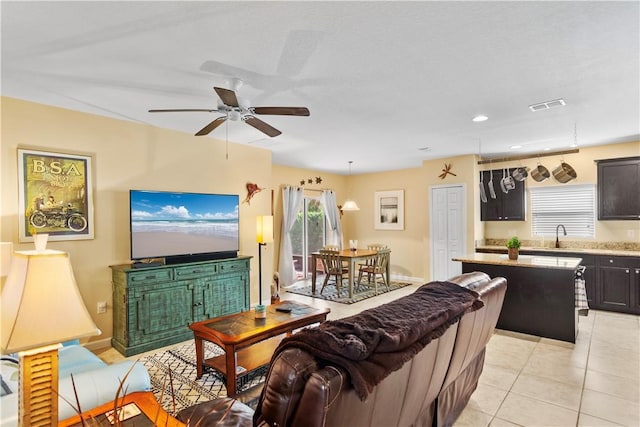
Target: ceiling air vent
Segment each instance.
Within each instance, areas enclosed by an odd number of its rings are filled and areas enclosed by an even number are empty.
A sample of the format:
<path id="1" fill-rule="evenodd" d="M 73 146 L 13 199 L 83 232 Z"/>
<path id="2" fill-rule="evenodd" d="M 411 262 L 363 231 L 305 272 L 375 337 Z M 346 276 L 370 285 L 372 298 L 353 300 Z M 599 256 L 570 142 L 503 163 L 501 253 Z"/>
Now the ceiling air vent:
<path id="1" fill-rule="evenodd" d="M 565 101 L 562 99 L 555 99 L 557 100 L 553 100 L 535 104 L 530 105 L 529 108 L 532 112 L 549 109 L 552 108 L 566 105 Z"/>

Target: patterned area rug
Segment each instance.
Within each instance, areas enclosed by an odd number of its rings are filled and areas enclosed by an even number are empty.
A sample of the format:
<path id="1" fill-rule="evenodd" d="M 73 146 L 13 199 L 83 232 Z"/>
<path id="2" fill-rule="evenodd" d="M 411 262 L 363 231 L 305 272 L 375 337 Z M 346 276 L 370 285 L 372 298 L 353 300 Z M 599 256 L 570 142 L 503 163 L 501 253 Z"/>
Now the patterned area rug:
<path id="1" fill-rule="evenodd" d="M 203 402 L 227 395 L 225 382 L 221 374 L 212 369 L 207 370 L 200 379 L 196 379 L 195 348 L 195 343 L 191 341 L 144 357 L 139 360 L 149 372 L 151 380 L 151 388 L 156 398 L 163 408 L 171 414 L 175 414 L 181 410 L 197 403 Z M 239 379 L 239 391 L 243 391 L 264 381 L 268 366 L 249 373 Z M 224 354 L 224 350 L 212 343 L 204 342 L 205 352 L 205 359 Z"/>
<path id="2" fill-rule="evenodd" d="M 333 282 L 328 283 L 321 295 L 319 290 L 323 287 L 321 277 L 318 276 L 316 290 L 315 294 L 311 292 L 311 283 L 306 283 L 297 285 L 295 284 L 286 288 L 287 292 L 309 296 L 346 304 L 352 304 L 375 296 L 373 285 L 368 285 L 363 283 L 359 289 L 354 289 L 352 298 L 348 298 L 348 287 L 345 285 L 341 287 L 339 296 Z M 408 282 L 403 282 L 391 281 L 389 289 L 380 281 L 378 283 L 378 295 L 396 290 L 412 284 Z"/>

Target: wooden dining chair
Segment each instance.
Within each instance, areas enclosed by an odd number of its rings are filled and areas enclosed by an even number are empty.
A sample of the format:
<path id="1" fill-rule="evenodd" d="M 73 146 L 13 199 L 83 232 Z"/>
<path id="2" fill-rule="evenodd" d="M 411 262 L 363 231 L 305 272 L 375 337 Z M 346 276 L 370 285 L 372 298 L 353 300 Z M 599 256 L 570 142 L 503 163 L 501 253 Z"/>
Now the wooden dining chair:
<path id="1" fill-rule="evenodd" d="M 335 284 L 338 296 L 340 293 L 340 287 L 344 279 L 348 274 L 349 270 L 343 266 L 338 251 L 328 250 L 320 250 L 320 258 L 322 261 L 325 272 L 325 276 L 322 287 L 320 291 L 321 295 L 331 276 L 335 277 Z"/>
<path id="2" fill-rule="evenodd" d="M 368 268 L 369 267 L 373 267 L 375 263 L 375 257 L 365 258 L 365 262 L 358 264 L 359 270 L 364 267 Z M 367 250 L 373 250 L 377 252 L 383 249 L 387 249 L 386 245 L 378 243 L 367 244 Z M 369 284 L 371 281 L 371 273 L 366 272 L 368 277 L 367 277 Z M 360 270 L 359 273 L 360 275 Z"/>
<path id="3" fill-rule="evenodd" d="M 340 250 L 339 246 L 335 245 L 326 245 L 322 248 L 325 250 L 337 251 L 341 251 Z M 344 260 L 342 262 L 344 268 L 348 269 L 349 267 L 349 262 Z"/>
<path id="4" fill-rule="evenodd" d="M 390 258 L 390 250 L 386 248 L 384 249 L 380 249 L 375 256 L 371 265 L 363 265 L 359 268 L 357 282 L 357 287 L 360 287 L 363 274 L 367 274 L 368 278 L 367 282 L 370 286 L 372 282 L 371 280 L 373 277 L 374 292 L 377 294 L 378 283 L 376 279 L 377 274 L 381 276 L 383 284 L 390 290 L 389 284 L 387 280 L 387 268 Z"/>

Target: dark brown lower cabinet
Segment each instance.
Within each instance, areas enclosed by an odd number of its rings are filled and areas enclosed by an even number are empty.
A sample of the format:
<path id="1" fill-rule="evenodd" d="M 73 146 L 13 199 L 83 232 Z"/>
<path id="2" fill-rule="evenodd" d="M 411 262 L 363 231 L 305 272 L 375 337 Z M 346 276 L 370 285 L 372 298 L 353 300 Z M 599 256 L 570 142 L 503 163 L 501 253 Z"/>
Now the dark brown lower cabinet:
<path id="1" fill-rule="evenodd" d="M 519 250 L 522 255 L 537 255 L 582 258 L 581 265 L 585 267 L 584 277 L 588 304 L 591 309 L 640 314 L 640 257 L 595 255 L 582 252 L 568 252 L 537 250 Z M 496 251 L 479 249 L 478 252 L 494 252 Z M 497 252 L 506 253 L 506 248 Z"/>
<path id="2" fill-rule="evenodd" d="M 634 268 L 632 289 L 633 289 L 632 295 L 633 297 L 633 307 L 636 313 L 640 314 L 640 268 Z"/>
<path id="3" fill-rule="evenodd" d="M 598 256 L 597 281 L 597 303 L 595 308 L 599 308 L 612 311 L 640 314 L 639 294 L 640 268 L 640 258 L 632 257 L 602 256 Z"/>

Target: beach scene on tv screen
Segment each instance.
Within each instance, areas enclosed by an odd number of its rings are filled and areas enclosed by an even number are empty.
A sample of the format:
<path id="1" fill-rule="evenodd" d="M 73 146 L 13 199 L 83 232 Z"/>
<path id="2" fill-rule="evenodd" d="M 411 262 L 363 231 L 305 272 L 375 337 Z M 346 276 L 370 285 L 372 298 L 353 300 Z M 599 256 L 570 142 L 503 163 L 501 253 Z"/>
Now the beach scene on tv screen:
<path id="1" fill-rule="evenodd" d="M 131 191 L 130 195 L 131 211 L 131 232 L 132 258 L 137 259 L 238 250 L 238 207 L 239 197 L 235 195 L 220 195 L 189 193 Z"/>

